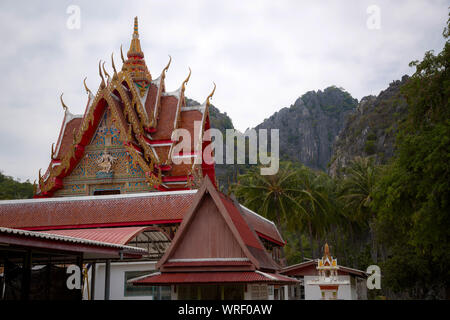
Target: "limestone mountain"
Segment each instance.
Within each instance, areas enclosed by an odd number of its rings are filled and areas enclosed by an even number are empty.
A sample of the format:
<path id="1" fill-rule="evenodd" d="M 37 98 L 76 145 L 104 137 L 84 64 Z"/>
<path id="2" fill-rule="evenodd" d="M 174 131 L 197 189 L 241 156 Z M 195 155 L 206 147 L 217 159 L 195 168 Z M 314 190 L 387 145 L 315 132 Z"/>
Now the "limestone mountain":
<path id="1" fill-rule="evenodd" d="M 328 171 L 330 175 L 334 176 L 354 158 L 358 156 L 366 157 L 373 156 L 377 164 L 383 164 L 394 155 L 395 140 L 398 124 L 405 119 L 407 112 L 407 104 L 401 94 L 400 89 L 403 84 L 410 78 L 405 75 L 401 80 L 393 81 L 386 90 L 380 92 L 379 96 L 367 96 L 362 98 L 355 111 L 350 114 L 343 128 L 333 146 L 333 155 L 330 161 Z"/>
<path id="2" fill-rule="evenodd" d="M 283 108 L 257 126 L 256 129 L 279 129 L 280 147 L 280 158 L 285 160 L 298 161 L 312 168 L 326 170 L 329 161 L 332 155 L 332 146 L 335 139 L 345 124 L 347 116 L 354 111 L 359 102 L 343 89 L 332 86 L 322 91 L 309 91 L 296 100 L 294 104 L 289 107 Z"/>

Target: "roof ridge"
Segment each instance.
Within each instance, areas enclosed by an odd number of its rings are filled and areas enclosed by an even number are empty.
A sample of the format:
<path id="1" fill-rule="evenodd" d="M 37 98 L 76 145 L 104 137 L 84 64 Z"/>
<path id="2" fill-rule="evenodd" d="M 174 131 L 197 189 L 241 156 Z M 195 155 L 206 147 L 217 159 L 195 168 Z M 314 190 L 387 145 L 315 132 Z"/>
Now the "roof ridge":
<path id="1" fill-rule="evenodd" d="M 0 205 L 15 204 L 37 203 L 44 202 L 55 202 L 76 201 L 99 200 L 115 199 L 130 198 L 153 197 L 162 196 L 179 196 L 187 194 L 193 194 L 197 192 L 195 188 L 194 190 L 179 190 L 175 191 L 153 192 L 132 193 L 128 194 L 108 195 L 97 195 L 83 196 L 46 198 L 23 199 L 17 200 L 0 200 Z"/>

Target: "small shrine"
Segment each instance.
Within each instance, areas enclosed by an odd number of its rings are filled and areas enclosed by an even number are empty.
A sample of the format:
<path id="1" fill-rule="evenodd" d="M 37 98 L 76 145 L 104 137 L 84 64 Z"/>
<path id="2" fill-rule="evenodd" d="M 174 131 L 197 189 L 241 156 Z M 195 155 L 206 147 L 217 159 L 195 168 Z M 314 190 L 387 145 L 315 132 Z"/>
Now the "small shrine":
<path id="1" fill-rule="evenodd" d="M 338 277 L 338 273 L 339 267 L 337 263 L 337 259 L 332 257 L 330 254 L 328 243 L 326 243 L 324 247 L 324 254 L 322 258 L 317 261 L 318 278 L 313 280 L 308 281 L 308 285 L 315 285 L 319 286 L 321 293 L 321 298 L 324 300 L 337 300 L 338 296 L 338 290 L 340 285 L 348 285 L 351 283 L 347 280 L 340 280 Z"/>

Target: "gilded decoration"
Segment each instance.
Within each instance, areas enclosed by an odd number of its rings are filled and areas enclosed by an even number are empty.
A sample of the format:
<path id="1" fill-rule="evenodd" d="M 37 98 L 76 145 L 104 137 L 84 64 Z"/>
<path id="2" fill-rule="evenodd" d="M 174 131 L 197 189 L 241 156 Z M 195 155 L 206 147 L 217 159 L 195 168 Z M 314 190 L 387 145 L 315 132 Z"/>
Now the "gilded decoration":
<path id="1" fill-rule="evenodd" d="M 121 193 L 149 191 L 152 189 L 149 185 L 141 166 L 133 158 L 126 149 L 120 138 L 120 132 L 116 127 L 111 115 L 111 111 L 107 108 L 92 139 L 90 144 L 85 148 L 85 155 L 74 169 L 70 175 L 65 178 L 63 189 L 58 191 L 55 195 L 73 195 L 92 194 L 93 191 L 100 190 L 119 189 Z M 97 187 L 93 189 L 94 184 Z"/>
<path id="2" fill-rule="evenodd" d="M 65 146 L 65 154 L 55 154 L 55 146 L 51 150 L 51 163 L 44 174 L 39 173 L 38 185 L 36 187 L 36 196 L 51 197 L 50 196 L 91 194 L 93 185 L 107 189 L 114 185 L 122 192 L 150 191 L 161 186 L 162 180 L 161 163 L 155 151 L 149 144 L 152 130 L 156 130 L 160 109 L 160 100 L 165 89 L 164 80 L 171 61 L 171 56 L 158 81 L 153 81 L 145 63 L 138 32 L 138 22 L 136 17 L 134 27 L 132 41 L 125 61 L 121 45 L 120 52 L 123 64 L 121 69 L 116 69 L 113 56 L 111 54 L 112 76 L 108 74 L 104 62 L 99 61 L 98 70 L 101 82 L 95 95 L 87 88 L 86 79 L 82 80 L 88 96 L 86 110 L 80 124 L 73 132 L 69 132 L 69 145 Z M 153 112 L 148 115 L 145 105 L 151 82 L 157 86 L 156 99 Z M 191 74 L 191 70 L 181 87 L 176 117 L 177 123 L 180 119 L 180 107 L 184 105 L 184 90 Z M 192 173 L 194 177 L 190 182 L 192 186 L 196 185 L 197 176 L 202 177 L 201 168 Z M 69 112 L 61 96 L 60 98 L 65 114 Z M 212 93 L 207 99 L 206 110 L 208 106 Z M 103 116 L 98 113 L 105 109 Z"/>

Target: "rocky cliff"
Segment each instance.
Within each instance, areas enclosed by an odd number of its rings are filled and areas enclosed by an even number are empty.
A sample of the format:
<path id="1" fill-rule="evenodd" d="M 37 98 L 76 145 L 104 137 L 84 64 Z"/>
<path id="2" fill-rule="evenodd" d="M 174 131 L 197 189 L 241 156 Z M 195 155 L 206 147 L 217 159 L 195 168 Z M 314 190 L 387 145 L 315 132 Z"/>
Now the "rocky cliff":
<path id="1" fill-rule="evenodd" d="M 395 137 L 398 125 L 401 121 L 405 119 L 407 112 L 407 106 L 405 101 L 402 97 L 400 91 L 401 86 L 408 80 L 408 76 L 404 76 L 401 80 L 393 81 L 386 90 L 380 92 L 379 96 L 367 96 L 362 99 L 355 111 L 350 114 L 346 122 L 344 127 L 337 138 L 333 146 L 333 155 L 330 161 L 328 171 L 331 176 L 339 174 L 340 170 L 344 167 L 356 156 L 371 156 L 375 158 L 375 162 L 381 164 L 386 163 L 388 159 L 394 155 Z"/>
<path id="2" fill-rule="evenodd" d="M 357 107 L 357 101 L 351 95 L 342 89 L 333 86 L 321 91 L 311 91 L 306 93 L 296 100 L 294 104 L 275 113 L 269 118 L 264 120 L 256 129 L 279 129 L 280 145 L 280 158 L 293 161 L 299 161 L 312 168 L 326 170 L 329 161 L 332 155 L 332 146 L 334 141 L 341 130 L 344 127 L 347 116 Z"/>

